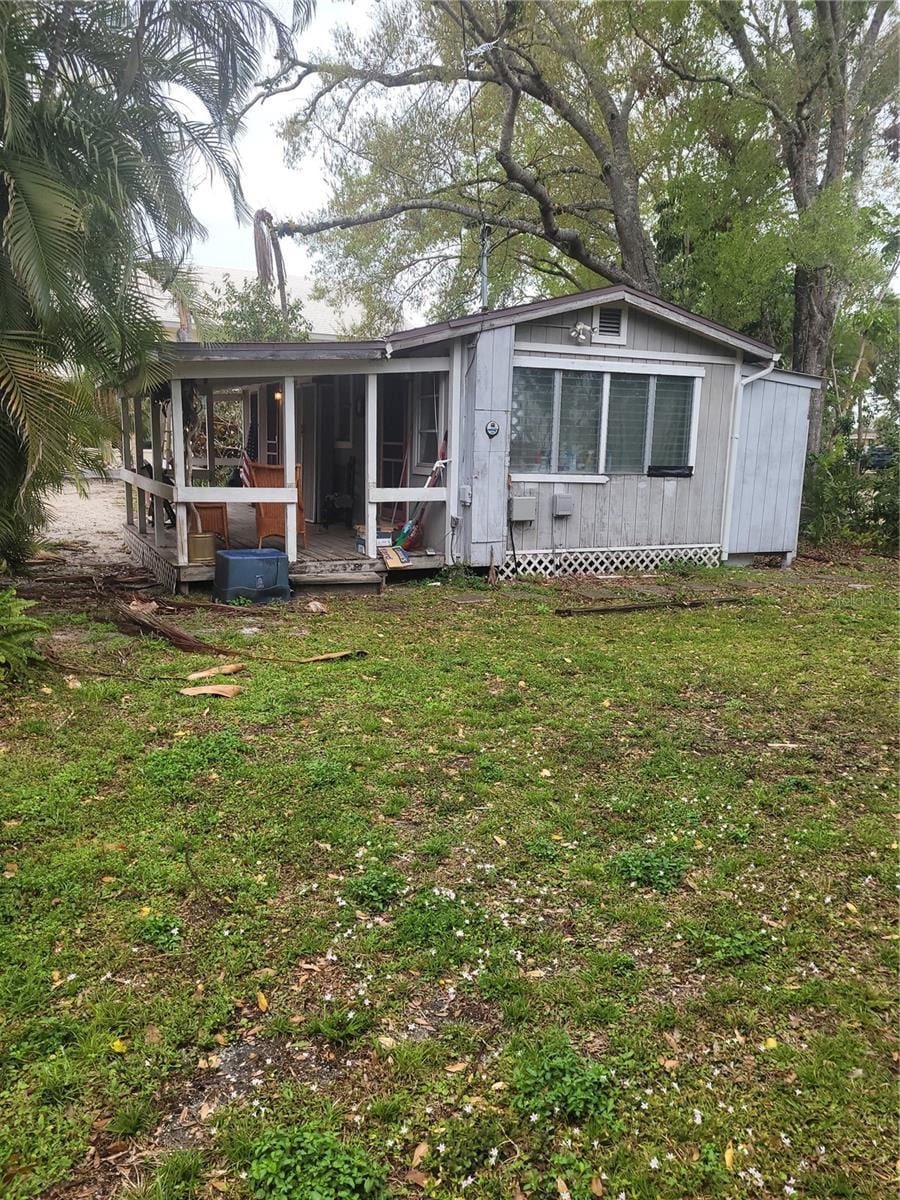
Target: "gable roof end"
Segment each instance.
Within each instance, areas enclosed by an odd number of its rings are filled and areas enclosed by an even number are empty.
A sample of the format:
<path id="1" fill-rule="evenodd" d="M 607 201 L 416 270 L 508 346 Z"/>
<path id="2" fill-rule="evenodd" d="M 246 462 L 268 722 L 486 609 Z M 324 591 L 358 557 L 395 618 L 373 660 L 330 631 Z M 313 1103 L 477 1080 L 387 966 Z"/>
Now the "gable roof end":
<path id="1" fill-rule="evenodd" d="M 598 304 L 607 304 L 619 301 L 690 330 L 709 339 L 758 356 L 772 358 L 779 353 L 771 345 L 728 328 L 710 319 L 694 314 L 679 306 L 625 285 L 615 285 L 456 318 L 426 326 L 393 332 L 387 339 L 392 348 L 399 350 L 467 334 L 521 323 Z"/>

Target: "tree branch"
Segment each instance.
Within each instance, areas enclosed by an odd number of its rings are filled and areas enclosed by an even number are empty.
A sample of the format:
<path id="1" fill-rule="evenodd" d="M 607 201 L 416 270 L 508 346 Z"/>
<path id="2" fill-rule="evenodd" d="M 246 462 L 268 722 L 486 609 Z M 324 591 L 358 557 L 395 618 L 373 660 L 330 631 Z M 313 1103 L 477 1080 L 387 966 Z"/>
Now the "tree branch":
<path id="1" fill-rule="evenodd" d="M 306 237 L 338 229 L 350 229 L 385 221 L 408 212 L 421 211 L 436 211 L 457 215 L 480 226 L 483 220 L 482 214 L 477 207 L 465 205 L 456 202 L 423 197 L 394 203 L 368 213 L 333 217 L 311 222 L 283 221 L 273 226 L 276 235 Z M 614 283 L 637 286 L 635 280 L 614 262 L 600 258 L 587 250 L 576 230 L 559 229 L 559 237 L 563 243 L 549 236 L 543 225 L 494 213 L 485 218 L 492 227 L 507 229 L 536 237 L 555 245 L 588 269 Z"/>

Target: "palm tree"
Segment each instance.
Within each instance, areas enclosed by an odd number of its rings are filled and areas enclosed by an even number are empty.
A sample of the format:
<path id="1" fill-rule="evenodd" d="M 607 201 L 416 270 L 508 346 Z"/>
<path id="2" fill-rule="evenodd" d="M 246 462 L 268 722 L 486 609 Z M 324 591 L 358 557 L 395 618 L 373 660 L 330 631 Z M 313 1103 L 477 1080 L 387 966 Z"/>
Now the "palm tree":
<path id="1" fill-rule="evenodd" d="M 99 415 L 92 401 L 98 384 L 145 383 L 160 375 L 158 347 L 164 337 L 149 296 L 152 281 L 175 289 L 191 241 L 204 231 L 190 208 L 191 186 L 201 169 L 227 181 L 238 213 L 245 213 L 234 143 L 241 116 L 269 51 L 281 62 L 293 54 L 293 32 L 311 17 L 312 4 L 297 0 L 292 26 L 281 22 L 263 0 L 18 0 L 0 8 L 0 561 L 20 560 L 42 518 L 42 498 L 70 471 L 87 465 L 80 447 L 93 441 Z"/>

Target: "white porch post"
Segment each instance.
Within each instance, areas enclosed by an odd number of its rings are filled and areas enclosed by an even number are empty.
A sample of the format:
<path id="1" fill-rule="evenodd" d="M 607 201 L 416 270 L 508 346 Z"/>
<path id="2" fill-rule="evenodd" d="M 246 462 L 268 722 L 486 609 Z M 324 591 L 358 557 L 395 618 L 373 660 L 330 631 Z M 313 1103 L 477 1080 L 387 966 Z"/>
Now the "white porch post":
<path id="1" fill-rule="evenodd" d="M 150 423 L 151 457 L 153 478 L 158 481 L 162 481 L 163 471 L 163 453 L 162 438 L 161 405 L 159 401 L 151 398 L 150 405 Z M 154 494 L 152 499 L 154 522 L 154 541 L 157 546 L 163 543 L 165 534 L 164 525 L 164 506 L 162 498 Z"/>
<path id="2" fill-rule="evenodd" d="M 124 392 L 120 392 L 119 397 L 122 432 L 121 450 L 122 466 L 128 470 L 133 469 L 133 460 L 131 450 L 129 413 L 127 399 Z M 125 482 L 125 491 L 126 524 L 131 527 L 134 523 L 132 484 Z"/>
<path id="3" fill-rule="evenodd" d="M 284 484 L 285 488 L 294 488 L 295 502 L 285 504 L 285 549 L 290 562 L 295 562 L 297 554 L 297 514 L 296 491 L 296 426 L 295 403 L 295 381 L 293 376 L 286 376 L 283 381 L 283 430 Z"/>
<path id="4" fill-rule="evenodd" d="M 144 453 L 143 442 L 144 438 L 143 423 L 142 400 L 140 395 L 135 395 L 133 399 L 135 456 L 135 470 L 140 472 L 144 464 Z M 146 518 L 147 510 L 147 494 L 138 487 L 137 491 L 138 509 L 138 529 L 141 534 L 146 534 L 147 528 Z"/>
<path id="5" fill-rule="evenodd" d="M 188 563 L 188 522 L 187 505 L 180 497 L 187 485 L 186 474 L 185 439 L 182 399 L 182 383 L 180 379 L 173 379 L 171 383 L 172 437 L 174 463 L 176 530 L 177 561 L 180 566 Z"/>
<path id="6" fill-rule="evenodd" d="M 460 339 L 452 345 L 448 378 L 447 433 L 447 453 L 448 463 L 446 473 L 447 500 L 445 506 L 446 533 L 444 549 L 447 565 L 453 565 L 453 532 L 458 523 L 460 464 L 460 435 L 463 371 L 463 347 Z"/>
<path id="7" fill-rule="evenodd" d="M 366 556 L 373 560 L 377 554 L 377 503 L 371 499 L 370 492 L 377 484 L 378 375 L 370 373 L 366 377 L 366 425 L 365 434 L 366 442 L 365 469 L 366 525 Z"/>

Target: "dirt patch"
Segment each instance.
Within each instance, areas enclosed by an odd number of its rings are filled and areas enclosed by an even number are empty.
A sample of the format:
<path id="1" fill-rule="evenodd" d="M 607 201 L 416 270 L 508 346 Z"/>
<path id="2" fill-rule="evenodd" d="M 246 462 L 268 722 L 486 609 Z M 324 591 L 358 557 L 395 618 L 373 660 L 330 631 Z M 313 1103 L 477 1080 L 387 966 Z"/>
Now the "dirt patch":
<path id="1" fill-rule="evenodd" d="M 90 480 L 88 495 L 80 497 L 73 484 L 68 484 L 50 502 L 51 517 L 44 537 L 65 560 L 69 569 L 90 570 L 109 570 L 118 565 L 134 566 L 134 560 L 130 558 L 124 544 L 122 530 L 125 519 L 124 489 L 122 483 L 102 480 Z"/>

